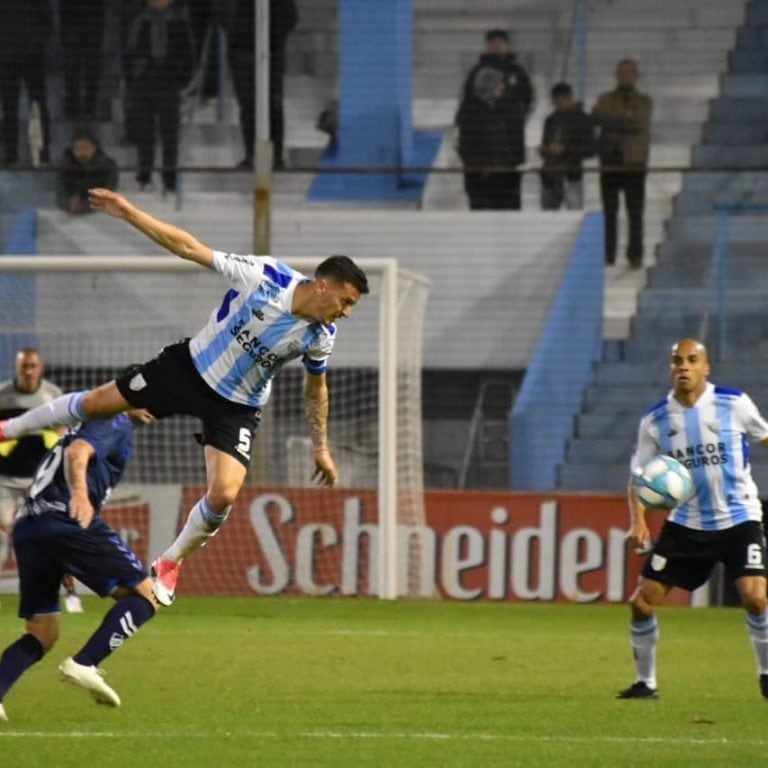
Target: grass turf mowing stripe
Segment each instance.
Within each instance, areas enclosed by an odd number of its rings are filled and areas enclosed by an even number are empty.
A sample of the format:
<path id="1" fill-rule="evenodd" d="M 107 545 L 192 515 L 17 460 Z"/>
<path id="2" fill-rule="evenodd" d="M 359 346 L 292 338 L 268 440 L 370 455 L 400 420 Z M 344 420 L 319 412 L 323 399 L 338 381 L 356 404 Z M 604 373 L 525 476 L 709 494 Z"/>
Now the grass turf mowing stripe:
<path id="1" fill-rule="evenodd" d="M 171 738 L 194 739 L 216 739 L 220 738 L 243 739 L 282 739 L 377 740 L 459 741 L 463 742 L 476 741 L 551 743 L 631 743 L 642 744 L 764 746 L 768 746 L 768 739 L 696 738 L 619 736 L 586 736 L 478 733 L 464 734 L 440 732 L 374 732 L 312 731 L 306 732 L 242 731 L 177 732 L 169 731 L 158 732 L 84 731 L 62 732 L 27 731 L 0 731 L 0 739 L 30 738 L 49 739 L 111 739 L 120 738 L 167 739 Z"/>

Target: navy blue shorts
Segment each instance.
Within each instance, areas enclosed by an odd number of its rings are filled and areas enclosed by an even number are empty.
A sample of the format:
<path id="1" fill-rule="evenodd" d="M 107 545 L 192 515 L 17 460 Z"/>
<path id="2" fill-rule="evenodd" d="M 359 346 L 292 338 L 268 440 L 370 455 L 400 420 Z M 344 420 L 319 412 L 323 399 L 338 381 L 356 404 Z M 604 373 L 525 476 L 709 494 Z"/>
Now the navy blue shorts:
<path id="1" fill-rule="evenodd" d="M 147 573 L 138 557 L 128 547 L 111 527 L 100 518 L 96 518 L 87 530 L 74 528 L 70 531 L 53 532 L 40 518 L 27 516 L 19 518 L 14 527 L 14 546 L 20 582 L 20 596 L 19 617 L 27 619 L 39 614 L 55 613 L 60 611 L 59 599 L 62 577 L 68 572 L 100 596 L 106 597 L 118 586 L 134 587 L 147 578 Z"/>

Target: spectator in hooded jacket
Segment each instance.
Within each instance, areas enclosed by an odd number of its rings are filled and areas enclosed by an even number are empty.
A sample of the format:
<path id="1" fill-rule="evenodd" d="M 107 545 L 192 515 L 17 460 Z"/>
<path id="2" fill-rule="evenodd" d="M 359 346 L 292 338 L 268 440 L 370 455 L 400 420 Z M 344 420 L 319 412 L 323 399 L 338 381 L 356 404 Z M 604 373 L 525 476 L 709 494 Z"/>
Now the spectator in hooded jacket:
<path id="1" fill-rule="evenodd" d="M 541 176 L 541 206 L 543 210 L 557 210 L 564 204 L 568 210 L 582 209 L 583 205 L 583 182 L 581 168 L 583 160 L 596 154 L 596 141 L 593 121 L 583 110 L 580 104 L 574 100 L 571 86 L 566 83 L 558 83 L 551 89 L 551 97 L 555 109 L 545 120 L 542 141 L 539 152 L 544 161 Z"/>
<path id="2" fill-rule="evenodd" d="M 520 174 L 513 168 L 517 163 L 518 156 L 508 139 L 507 102 L 505 98 L 506 85 L 503 73 L 495 67 L 482 67 L 475 72 L 471 94 L 462 101 L 456 119 L 459 132 L 458 152 L 465 167 L 464 178 L 466 191 L 471 209 L 520 209 Z"/>
<path id="3" fill-rule="evenodd" d="M 492 68 L 501 72 L 504 83 L 504 90 L 501 107 L 504 113 L 506 139 L 508 144 L 510 165 L 518 166 L 526 161 L 525 138 L 525 123 L 531 111 L 534 99 L 534 91 L 529 77 L 526 71 L 518 62 L 516 56 L 511 50 L 508 31 L 496 28 L 488 31 L 485 35 L 486 48 L 476 64 L 467 75 L 463 88 L 462 101 L 472 99 L 476 74 L 483 68 Z M 521 174 L 515 173 L 508 176 L 505 183 L 512 185 L 509 200 L 513 203 L 502 207 L 521 208 Z"/>
<path id="4" fill-rule="evenodd" d="M 60 208 L 72 214 L 77 215 L 89 212 L 88 189 L 100 187 L 116 190 L 118 185 L 118 170 L 115 161 L 104 153 L 95 137 L 85 129 L 75 133 L 65 152 L 57 173 L 57 202 Z"/>
<path id="5" fill-rule="evenodd" d="M 164 191 L 173 192 L 176 188 L 181 92 L 192 76 L 195 58 L 193 38 L 185 7 L 176 7 L 173 0 L 147 0 L 146 6 L 133 20 L 129 29 L 127 44 L 127 76 L 133 96 L 133 113 L 135 137 L 138 150 L 139 168 L 136 179 L 143 190 L 150 182 L 154 161 L 155 125 L 157 121 L 162 145 L 162 175 Z"/>

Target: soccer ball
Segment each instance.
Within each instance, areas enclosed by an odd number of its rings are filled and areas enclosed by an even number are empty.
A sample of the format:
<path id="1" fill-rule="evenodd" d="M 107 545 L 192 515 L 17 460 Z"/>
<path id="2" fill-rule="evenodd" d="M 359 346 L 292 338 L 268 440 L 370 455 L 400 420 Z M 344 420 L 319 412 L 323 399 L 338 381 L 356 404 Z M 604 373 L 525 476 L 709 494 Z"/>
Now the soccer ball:
<path id="1" fill-rule="evenodd" d="M 645 507 L 657 509 L 671 509 L 687 501 L 693 493 L 694 489 L 692 478 L 688 470 L 674 458 L 663 455 L 658 455 L 649 460 L 645 465 L 634 470 L 632 474 L 632 481 L 637 497 Z"/>

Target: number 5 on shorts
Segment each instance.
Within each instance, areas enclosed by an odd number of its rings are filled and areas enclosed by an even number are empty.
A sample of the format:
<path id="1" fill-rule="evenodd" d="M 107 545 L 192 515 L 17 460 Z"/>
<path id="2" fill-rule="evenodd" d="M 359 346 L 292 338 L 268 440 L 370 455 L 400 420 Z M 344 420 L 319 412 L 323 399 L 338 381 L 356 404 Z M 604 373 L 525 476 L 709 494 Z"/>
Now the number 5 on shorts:
<path id="1" fill-rule="evenodd" d="M 237 452 L 241 454 L 246 459 L 250 461 L 250 452 L 252 437 L 251 431 L 247 428 L 240 428 L 239 435 L 239 441 L 236 447 Z"/>

